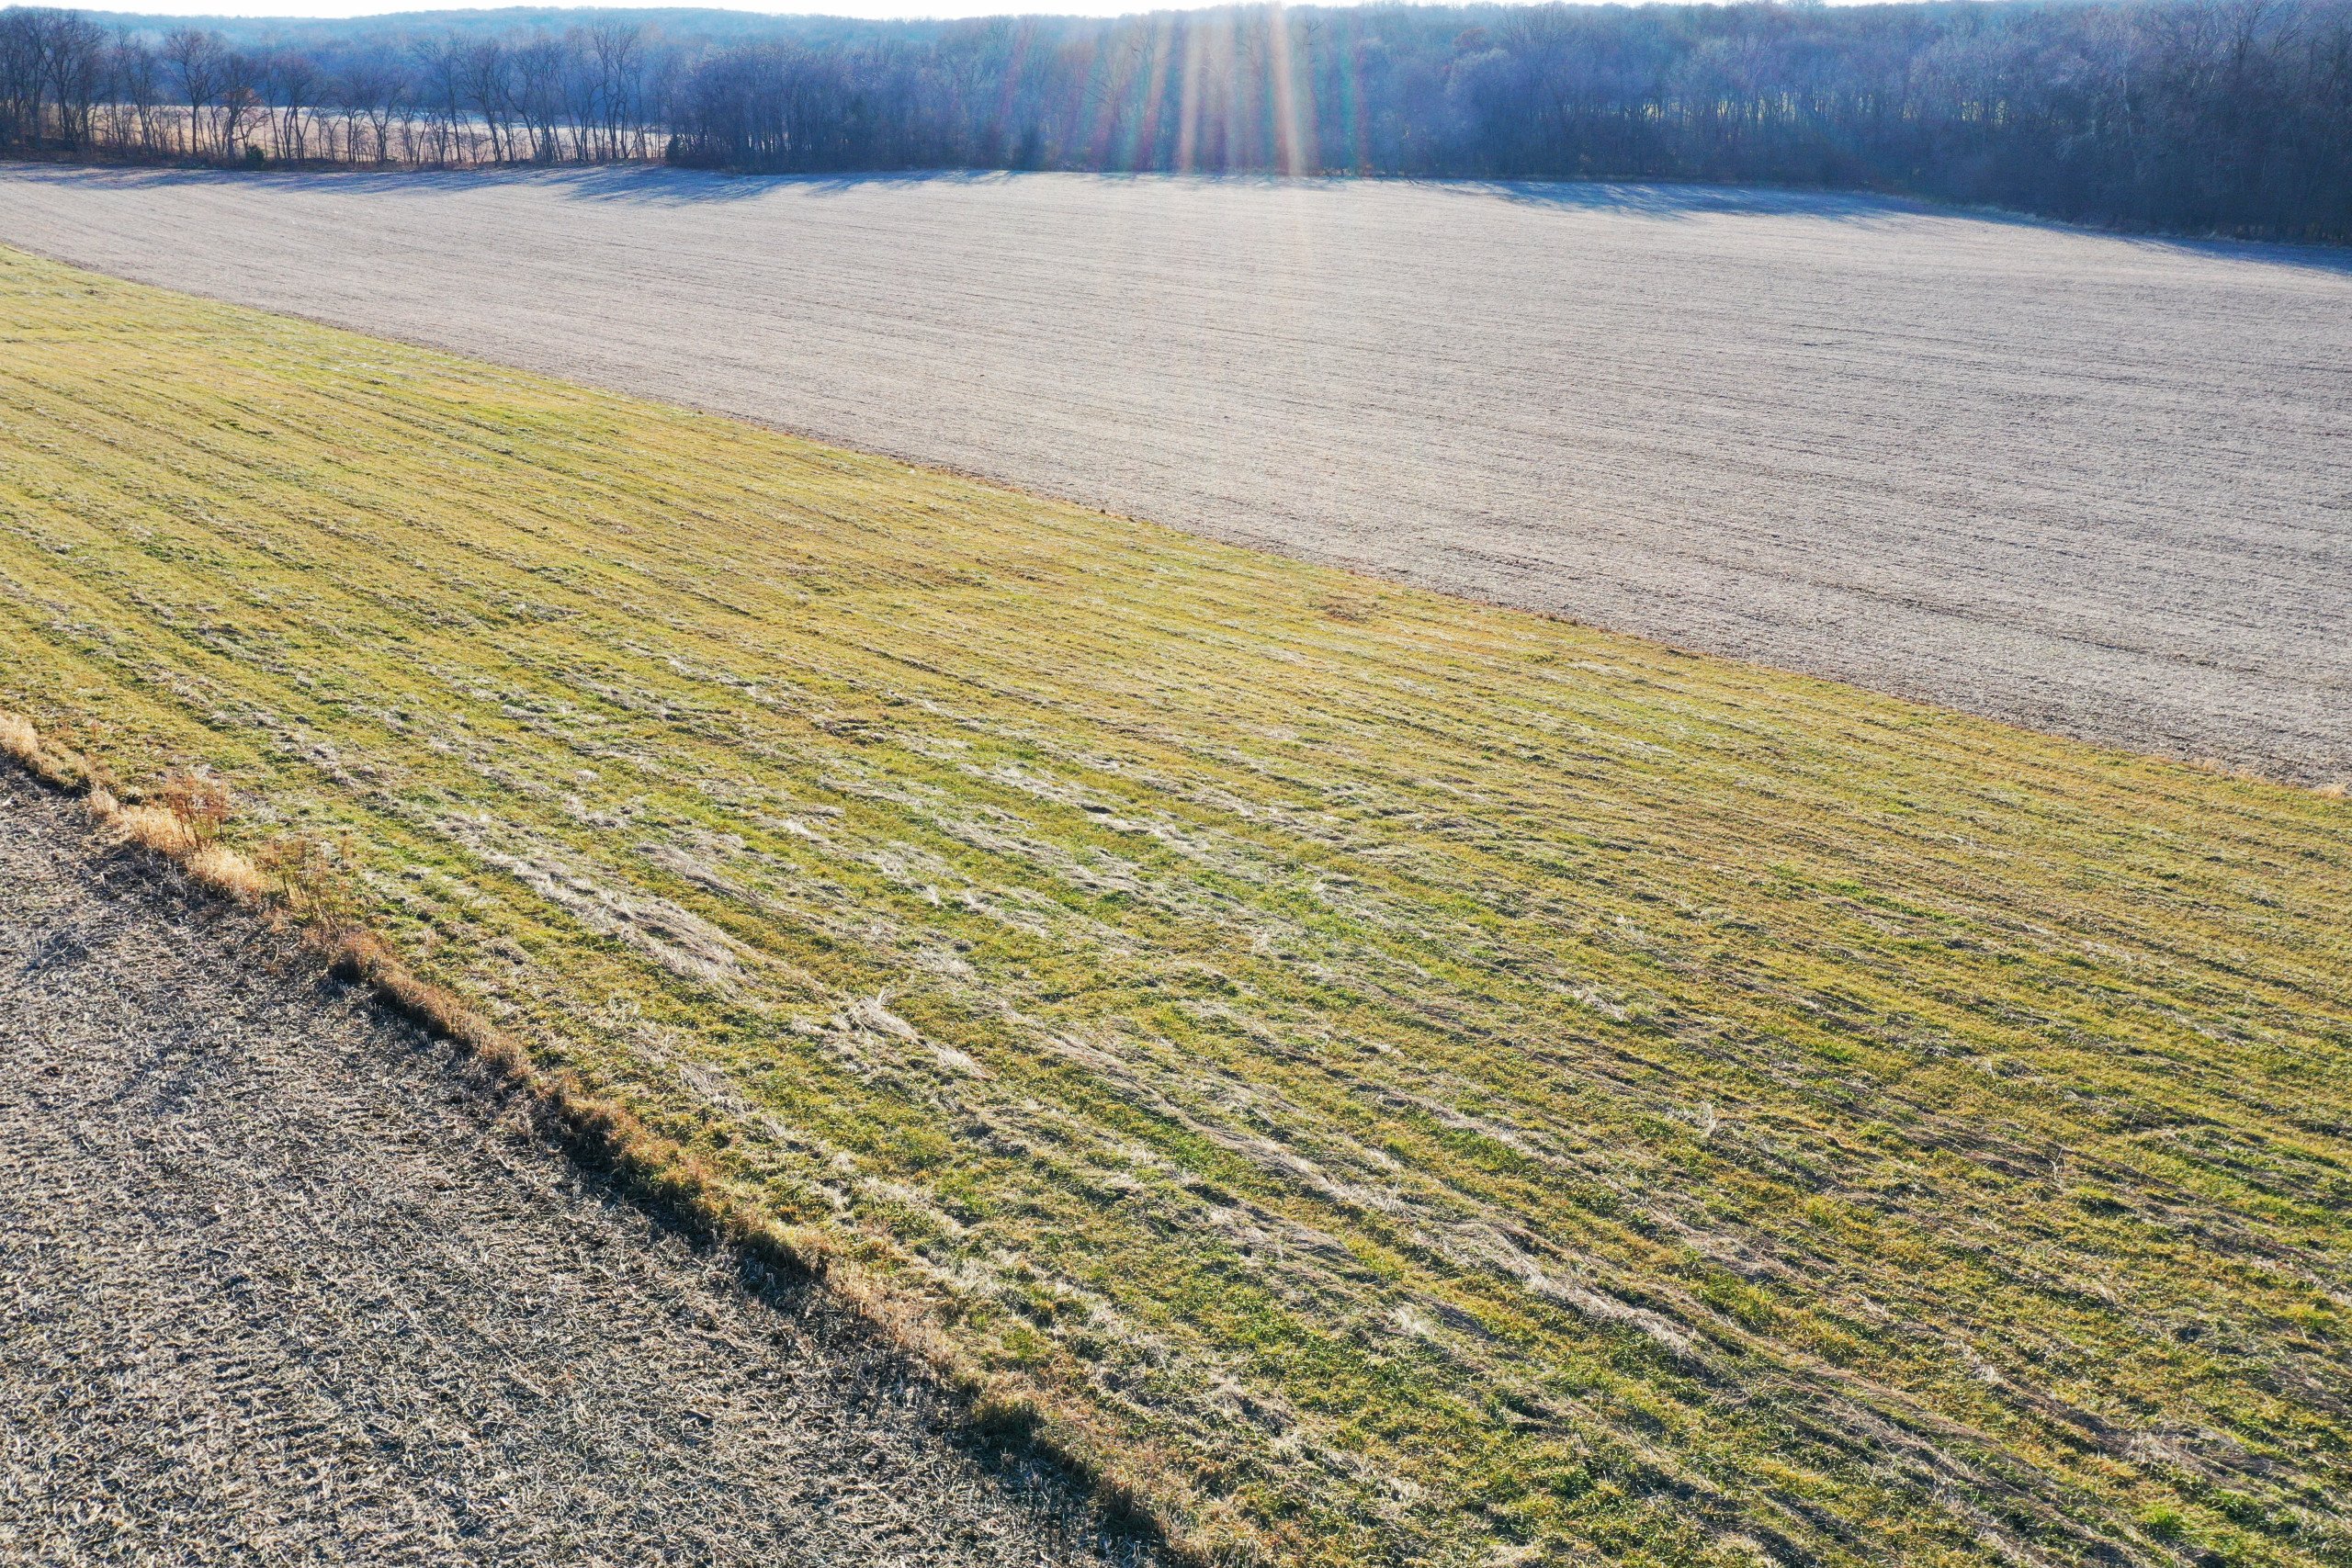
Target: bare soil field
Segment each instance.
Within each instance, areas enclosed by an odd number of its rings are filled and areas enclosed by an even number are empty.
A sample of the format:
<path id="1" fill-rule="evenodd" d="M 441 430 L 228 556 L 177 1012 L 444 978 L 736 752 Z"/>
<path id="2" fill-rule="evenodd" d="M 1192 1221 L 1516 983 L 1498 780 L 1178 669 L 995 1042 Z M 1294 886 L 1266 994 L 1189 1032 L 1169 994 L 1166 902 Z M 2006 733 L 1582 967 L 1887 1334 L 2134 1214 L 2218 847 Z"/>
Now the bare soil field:
<path id="1" fill-rule="evenodd" d="M 1858 199 L 1664 188 L 1457 186 L 1031 176 L 837 181 L 739 180 L 650 171 L 501 177 L 248 177 L 16 169 L 0 175 L 0 240 L 118 274 L 456 349 L 995 477 L 1114 511 L 2142 750 L 2222 759 L 2312 783 L 2352 775 L 2352 265 L 2341 254 L 2139 242 Z"/>
<path id="2" fill-rule="evenodd" d="M 1070 1495 L 1045 1478 L 987 1469 L 942 1437 L 943 1401 L 803 1289 L 748 1294 L 731 1269 L 605 1195 L 447 1069 L 436 1048 L 355 999 L 322 991 L 255 922 L 155 886 L 153 872 L 93 842 L 77 809 L 0 769 L 0 1562 L 214 1562 L 979 1564 L 1098 1562 Z"/>

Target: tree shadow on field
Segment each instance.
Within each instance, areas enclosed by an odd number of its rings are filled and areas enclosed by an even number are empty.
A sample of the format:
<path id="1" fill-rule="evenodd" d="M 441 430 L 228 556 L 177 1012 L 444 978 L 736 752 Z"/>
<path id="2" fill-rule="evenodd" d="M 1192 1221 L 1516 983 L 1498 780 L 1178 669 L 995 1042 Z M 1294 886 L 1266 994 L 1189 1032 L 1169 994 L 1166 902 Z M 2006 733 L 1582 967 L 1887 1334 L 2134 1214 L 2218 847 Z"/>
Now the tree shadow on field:
<path id="1" fill-rule="evenodd" d="M 549 172 L 548 177 L 571 181 L 574 197 L 585 200 L 639 202 L 658 205 L 741 199 L 784 189 L 827 197 L 873 188 L 912 191 L 933 188 L 1001 186 L 1036 181 L 1075 182 L 1126 187 L 1152 185 L 1193 187 L 1213 186 L 1239 188 L 1329 188 L 1354 182 L 1340 178 L 1251 174 L 1213 174 L 1148 171 L 961 169 L 805 173 L 730 173 L 639 166 Z"/>
<path id="2" fill-rule="evenodd" d="M 566 200 L 592 203 L 641 206 L 679 206 L 723 204 L 752 199 L 763 194 L 763 183 L 718 172 L 640 165 L 551 169 L 537 172 L 540 179 L 559 190 Z"/>
<path id="3" fill-rule="evenodd" d="M 1566 212 L 1612 213 L 1675 222 L 1712 216 L 1800 218 L 1864 228 L 1934 219 L 2023 228 L 2207 257 L 2352 274 L 2352 247 L 2128 234 L 2003 210 L 1951 206 L 1899 196 L 1813 188 L 1584 180 L 1487 181 L 1234 173 L 950 170 L 806 174 L 742 174 L 637 164 L 498 171 L 429 177 L 529 179 L 555 184 L 571 199 L 596 203 L 680 207 L 749 200 L 784 190 L 827 197 L 870 189 L 902 190 L 1004 186 L 1037 179 L 1079 180 L 1105 186 L 1331 191 L 1373 186 L 1419 189 Z"/>
<path id="4" fill-rule="evenodd" d="M 2109 242 L 2143 250 L 2325 272 L 2352 274 L 2352 246 L 2286 241 L 2235 240 L 2132 233 L 1996 209 L 1947 205 L 1900 196 L 1793 187 L 1744 186 L 1563 180 L 1535 181 L 1426 182 L 1438 189 L 1559 210 L 1627 214 L 1668 221 L 1714 215 L 1799 217 L 1851 224 L 1894 223 L 1905 220 L 1931 219 L 2041 231 L 2055 235 Z"/>
<path id="5" fill-rule="evenodd" d="M 1585 180 L 1553 181 L 1440 181 L 1428 183 L 1451 192 L 1552 209 L 1625 214 L 1670 220 L 1713 215 L 1798 216 L 1849 222 L 1877 221 L 1936 210 L 1923 204 L 1869 194 L 1807 189 Z"/>
<path id="6" fill-rule="evenodd" d="M 2154 236 L 2119 234 L 2103 236 L 2141 248 L 2161 252 L 2184 253 L 2206 258 L 2330 272 L 2352 277 L 2352 246 L 2312 243 L 2176 238 Z M 2075 232 L 2100 232 L 2096 231 L 2068 231 Z"/>
<path id="7" fill-rule="evenodd" d="M 429 196 L 482 187 L 534 185 L 552 187 L 567 199 L 592 204 L 684 208 L 751 201 L 784 189 L 828 197 L 870 188 L 907 190 L 994 186 L 1043 178 L 1084 180 L 1107 186 L 1338 191 L 1354 187 L 1395 186 L 1566 212 L 1622 214 L 1673 222 L 1711 216 L 1789 217 L 1862 227 L 1930 219 L 2027 229 L 2206 259 L 2352 276 L 2352 245 L 2136 234 L 1993 209 L 1948 206 L 1903 197 L 1805 188 L 1589 180 L 1510 181 L 1190 173 L 1055 173 L 967 169 L 814 174 L 737 174 L 644 164 L 435 170 L 307 168 L 259 170 L 41 163 L 0 163 L 0 182 L 130 193 L 192 186 L 355 193 L 390 197 Z"/>
<path id="8" fill-rule="evenodd" d="M 759 195 L 762 182 L 647 164 L 596 165 L 511 165 L 459 169 L 283 168 L 255 170 L 140 165 L 81 165 L 41 164 L 0 164 L 0 181 L 125 192 L 197 186 L 271 190 L 311 190 L 388 197 L 432 196 L 481 188 L 538 186 L 555 188 L 571 199 L 667 204 L 738 199 Z"/>
<path id="9" fill-rule="evenodd" d="M 1012 172 L 956 170 L 836 174 L 742 174 L 639 165 L 635 166 L 543 171 L 538 176 L 562 186 L 567 198 L 588 202 L 658 206 L 698 205 L 749 200 L 783 189 L 831 196 L 865 187 L 914 189 L 1008 183 L 1022 176 Z"/>
<path id="10" fill-rule="evenodd" d="M 127 192 L 199 186 L 254 189 L 310 189 L 382 196 L 435 194 L 460 188 L 526 180 L 553 172 L 517 168 L 473 170 L 422 170 L 319 167 L 252 170 L 147 165 L 82 165 L 57 164 L 0 164 L 0 182 Z"/>

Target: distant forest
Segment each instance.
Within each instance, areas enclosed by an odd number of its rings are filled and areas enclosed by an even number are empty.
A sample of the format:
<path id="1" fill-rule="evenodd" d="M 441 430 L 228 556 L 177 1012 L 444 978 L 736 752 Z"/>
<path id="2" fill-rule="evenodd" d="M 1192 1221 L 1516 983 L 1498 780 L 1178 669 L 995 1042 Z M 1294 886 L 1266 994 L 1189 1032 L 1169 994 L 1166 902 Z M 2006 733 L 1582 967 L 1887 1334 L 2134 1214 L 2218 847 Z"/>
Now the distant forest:
<path id="1" fill-rule="evenodd" d="M 114 24 L 50 8 L 0 11 L 0 151 L 32 156 L 421 167 L 650 158 L 736 171 L 828 172 L 996 168 L 1744 181 L 1899 192 L 2136 229 L 2352 241 L 2352 0 L 2149 0 L 2131 5 L 2003 0 L 2003 4 L 1240 7 L 1098 20 L 1056 17 L 895 23 L 684 12 L 443 15 L 334 24 Z"/>

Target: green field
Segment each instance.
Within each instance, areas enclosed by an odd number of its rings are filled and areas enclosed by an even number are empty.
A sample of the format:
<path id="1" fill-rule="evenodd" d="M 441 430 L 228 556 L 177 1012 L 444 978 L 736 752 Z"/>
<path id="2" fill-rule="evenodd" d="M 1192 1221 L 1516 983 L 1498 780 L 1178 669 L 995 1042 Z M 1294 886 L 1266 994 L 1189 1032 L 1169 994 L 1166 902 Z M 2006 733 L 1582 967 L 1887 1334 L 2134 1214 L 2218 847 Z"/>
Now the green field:
<path id="1" fill-rule="evenodd" d="M 719 420 L 0 254 L 0 701 L 101 762 L 126 794 L 191 763 L 233 784 L 230 839 L 265 858 L 300 841 L 414 968 L 689 1146 L 712 1180 L 821 1245 L 968 1374 L 1034 1396 L 1052 1438 L 1139 1486 L 1187 1543 L 1291 1562 L 2352 1562 L 2352 803 L 2061 741 L 1849 689 L 1351 577 Z"/>

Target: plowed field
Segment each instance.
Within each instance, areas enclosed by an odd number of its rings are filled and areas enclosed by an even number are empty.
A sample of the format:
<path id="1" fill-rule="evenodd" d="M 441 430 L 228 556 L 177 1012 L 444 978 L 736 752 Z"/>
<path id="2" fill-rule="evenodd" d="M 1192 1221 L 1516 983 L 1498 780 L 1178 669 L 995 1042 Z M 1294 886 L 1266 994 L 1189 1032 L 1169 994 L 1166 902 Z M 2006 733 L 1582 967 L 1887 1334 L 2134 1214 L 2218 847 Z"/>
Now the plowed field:
<path id="1" fill-rule="evenodd" d="M 732 180 L 648 171 L 504 177 L 237 177 L 17 171 L 0 176 L 0 240 L 121 275 L 399 336 L 994 477 L 1126 513 L 2132 748 L 2231 761 L 2316 784 L 2352 775 L 2352 278 L 2343 254 L 2151 243 L 1849 198 L 1701 190 L 1010 177 L 844 182 Z"/>

